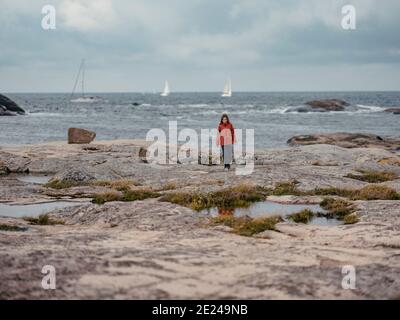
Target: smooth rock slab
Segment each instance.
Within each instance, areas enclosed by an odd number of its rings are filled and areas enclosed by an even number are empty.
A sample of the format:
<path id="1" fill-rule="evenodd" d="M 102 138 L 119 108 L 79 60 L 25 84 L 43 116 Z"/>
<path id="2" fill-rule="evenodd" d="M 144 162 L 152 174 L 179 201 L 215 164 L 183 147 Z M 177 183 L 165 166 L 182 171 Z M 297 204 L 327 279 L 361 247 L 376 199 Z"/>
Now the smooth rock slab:
<path id="1" fill-rule="evenodd" d="M 348 133 L 338 132 L 340 133 L 323 134 L 305 135 L 301 135 L 295 136 L 291 138 L 287 141 L 288 144 L 293 146 L 300 145 L 325 144 L 336 145 L 345 148 L 360 148 L 358 147 L 366 148 L 371 147 L 388 149 L 393 150 L 400 148 L 400 139 L 398 139 L 376 136 L 378 135 L 368 134 Z"/>

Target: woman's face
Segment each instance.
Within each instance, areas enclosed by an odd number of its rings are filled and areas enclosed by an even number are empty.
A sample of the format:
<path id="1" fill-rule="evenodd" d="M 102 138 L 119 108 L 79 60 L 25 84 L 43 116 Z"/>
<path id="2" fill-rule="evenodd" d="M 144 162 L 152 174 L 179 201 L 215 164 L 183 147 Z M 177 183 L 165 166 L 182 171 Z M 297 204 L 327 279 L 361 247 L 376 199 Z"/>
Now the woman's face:
<path id="1" fill-rule="evenodd" d="M 222 120 L 222 121 L 225 125 L 228 121 L 228 120 L 225 116 Z"/>

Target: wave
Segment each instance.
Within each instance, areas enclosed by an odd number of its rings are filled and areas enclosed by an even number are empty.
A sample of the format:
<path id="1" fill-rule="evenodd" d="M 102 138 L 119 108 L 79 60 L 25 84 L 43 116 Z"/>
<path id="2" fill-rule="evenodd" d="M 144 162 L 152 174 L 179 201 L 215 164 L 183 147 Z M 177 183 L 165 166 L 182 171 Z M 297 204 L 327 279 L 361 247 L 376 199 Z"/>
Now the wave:
<path id="1" fill-rule="evenodd" d="M 25 113 L 29 116 L 38 117 L 59 117 L 66 116 L 62 113 L 55 113 L 40 111 L 28 111 Z"/>
<path id="2" fill-rule="evenodd" d="M 179 104 L 178 107 L 181 108 L 203 108 L 207 107 L 207 108 L 212 106 L 213 105 L 205 104 Z"/>
<path id="3" fill-rule="evenodd" d="M 367 112 L 381 112 L 385 110 L 387 108 L 377 106 L 373 106 L 367 105 L 357 104 L 356 106 L 361 109 L 364 109 L 360 111 Z"/>
<path id="4" fill-rule="evenodd" d="M 280 107 L 267 111 L 267 113 L 278 113 L 282 114 L 286 113 L 295 114 L 349 114 L 372 113 L 378 113 L 383 111 L 387 108 L 371 105 L 364 105 L 358 104 L 357 105 L 347 106 L 345 110 L 341 111 L 314 111 L 310 108 L 304 105 L 292 106 Z"/>

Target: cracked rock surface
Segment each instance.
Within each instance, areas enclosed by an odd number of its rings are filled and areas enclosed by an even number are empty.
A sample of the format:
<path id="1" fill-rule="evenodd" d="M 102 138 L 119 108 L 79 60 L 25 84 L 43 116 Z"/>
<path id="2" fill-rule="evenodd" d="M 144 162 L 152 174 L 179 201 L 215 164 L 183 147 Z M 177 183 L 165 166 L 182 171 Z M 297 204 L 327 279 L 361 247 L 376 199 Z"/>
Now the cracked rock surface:
<path id="1" fill-rule="evenodd" d="M 0 299 L 111 299 L 228 299 L 232 298 L 251 299 L 388 299 L 400 296 L 400 201 L 354 201 L 361 222 L 351 225 L 329 226 L 305 225 L 285 222 L 277 224 L 276 231 L 267 231 L 255 237 L 244 237 L 231 233 L 229 228 L 210 226 L 208 216 L 178 205 L 160 202 L 157 198 L 131 202 L 109 202 L 103 205 L 85 203 L 51 212 L 49 217 L 64 220 L 64 225 L 35 226 L 19 218 L 0 217 L 0 224 L 21 226 L 27 231 L 0 231 Z M 104 187 L 87 185 L 58 190 L 48 189 L 39 184 L 23 182 L 16 178 L 28 169 L 31 174 L 48 174 L 50 178 L 60 176 L 67 170 L 79 170 L 98 180 L 131 179 L 146 187 L 161 187 L 167 183 L 174 183 L 177 191 L 195 191 L 204 192 L 221 189 L 246 181 L 265 186 L 272 186 L 280 181 L 297 180 L 300 189 L 306 190 L 318 187 L 331 186 L 357 189 L 369 183 L 343 177 L 359 168 L 389 170 L 400 174 L 400 168 L 395 161 L 382 163 L 381 159 L 399 159 L 398 154 L 383 149 L 365 148 L 347 149 L 329 145 L 315 145 L 257 151 L 254 172 L 248 176 L 236 176 L 234 170 L 225 173 L 221 167 L 195 164 L 156 166 L 144 163 L 139 156 L 139 150 L 147 145 L 144 141 L 126 140 L 120 141 L 97 142 L 90 145 L 68 145 L 64 143 L 50 143 L 38 145 L 0 147 L 0 160 L 12 173 L 0 175 L 0 202 L 20 204 L 53 201 L 57 198 L 72 198 L 76 201 L 105 190 Z M 57 290 L 43 290 L 41 285 L 43 265 L 52 265 L 56 268 Z M 356 268 L 356 290 L 342 289 L 342 266 L 351 265 Z M 274 196 L 270 200 L 285 203 L 318 203 L 319 197 Z M 400 191 L 400 179 L 382 183 Z"/>

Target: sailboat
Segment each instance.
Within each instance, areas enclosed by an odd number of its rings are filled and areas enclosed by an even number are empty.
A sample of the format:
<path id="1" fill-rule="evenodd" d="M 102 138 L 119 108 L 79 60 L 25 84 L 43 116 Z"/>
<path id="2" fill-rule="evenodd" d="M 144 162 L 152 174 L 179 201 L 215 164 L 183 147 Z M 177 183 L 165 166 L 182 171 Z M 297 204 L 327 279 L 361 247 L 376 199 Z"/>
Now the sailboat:
<path id="1" fill-rule="evenodd" d="M 160 95 L 164 97 L 169 96 L 170 92 L 169 85 L 168 81 L 165 81 L 164 91 L 160 94 Z"/>
<path id="2" fill-rule="evenodd" d="M 229 78 L 225 85 L 221 97 L 231 97 L 232 95 L 232 86 L 231 81 Z"/>
<path id="3" fill-rule="evenodd" d="M 102 98 L 97 96 L 86 96 L 85 93 L 85 61 L 86 60 L 82 59 L 78 72 L 74 86 L 73 90 L 70 97 L 71 99 L 70 101 L 76 103 L 89 103 L 98 102 L 102 100 Z M 81 79 L 81 91 L 82 89 L 81 97 L 73 99 L 72 99 L 75 93 L 78 84 L 80 77 Z"/>

